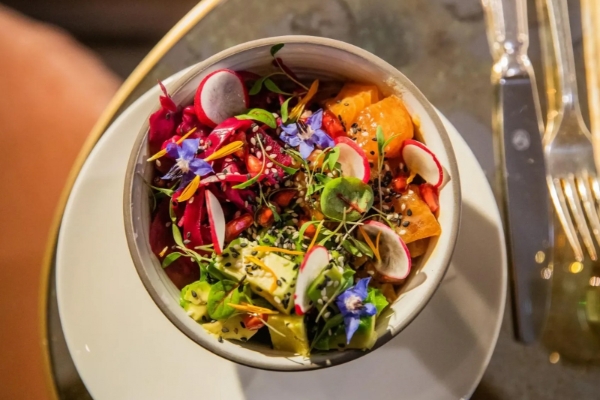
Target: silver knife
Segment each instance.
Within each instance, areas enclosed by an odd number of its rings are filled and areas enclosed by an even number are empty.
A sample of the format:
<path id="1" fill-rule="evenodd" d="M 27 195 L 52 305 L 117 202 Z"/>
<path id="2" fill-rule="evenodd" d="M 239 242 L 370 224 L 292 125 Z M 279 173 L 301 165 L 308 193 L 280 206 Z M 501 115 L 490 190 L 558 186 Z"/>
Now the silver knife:
<path id="1" fill-rule="evenodd" d="M 543 126 L 534 74 L 527 54 L 528 42 L 527 11 L 526 0 L 482 0 L 485 12 L 490 46 L 494 60 L 492 72 L 492 82 L 495 88 L 495 105 L 493 115 L 494 141 L 497 179 L 497 192 L 504 217 L 505 231 L 511 279 L 513 317 L 516 339 L 528 344 L 536 341 L 543 327 L 549 298 L 550 282 L 544 274 L 551 255 L 550 250 L 551 245 L 550 214 L 544 157 L 541 137 Z"/>

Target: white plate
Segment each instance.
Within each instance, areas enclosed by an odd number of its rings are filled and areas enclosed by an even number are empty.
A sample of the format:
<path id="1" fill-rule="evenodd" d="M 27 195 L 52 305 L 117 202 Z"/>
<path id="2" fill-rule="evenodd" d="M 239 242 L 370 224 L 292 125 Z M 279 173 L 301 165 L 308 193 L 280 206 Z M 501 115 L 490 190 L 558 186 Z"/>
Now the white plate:
<path id="1" fill-rule="evenodd" d="M 154 88 L 133 104 L 117 119 L 100 140 L 85 163 L 72 190 L 64 215 L 58 242 L 56 262 L 58 306 L 65 337 L 73 359 L 85 385 L 95 399 L 259 399 L 385 399 L 438 400 L 466 398 L 472 393 L 482 376 L 491 356 L 498 336 L 504 308 L 507 279 L 505 250 L 501 222 L 495 201 L 485 176 L 471 151 L 454 127 L 444 119 L 458 159 L 463 195 L 463 219 L 455 254 L 447 275 L 429 304 L 410 326 L 381 348 L 355 361 L 325 370 L 291 373 L 267 372 L 237 365 L 209 353 L 181 333 L 161 312 L 149 296 L 138 276 L 130 257 L 123 228 L 122 197 L 125 170 L 132 145 L 143 119 L 147 118 L 159 90 Z"/>

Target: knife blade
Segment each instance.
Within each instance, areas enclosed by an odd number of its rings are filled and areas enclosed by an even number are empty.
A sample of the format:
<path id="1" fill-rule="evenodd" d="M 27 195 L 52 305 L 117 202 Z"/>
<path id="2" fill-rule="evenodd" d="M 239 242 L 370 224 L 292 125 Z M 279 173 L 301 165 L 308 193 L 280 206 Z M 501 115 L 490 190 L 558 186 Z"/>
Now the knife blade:
<path id="1" fill-rule="evenodd" d="M 495 101 L 493 113 L 493 129 L 496 164 L 497 192 L 503 215 L 511 279 L 511 290 L 514 332 L 517 340 L 529 344 L 535 342 L 541 334 L 547 310 L 550 290 L 550 282 L 544 273 L 550 260 L 551 235 L 550 213 L 543 148 L 541 139 L 543 127 L 534 73 L 527 55 L 528 40 L 526 0 L 482 0 L 486 16 L 490 45 L 495 62 L 492 71 L 492 83 L 495 88 Z"/>

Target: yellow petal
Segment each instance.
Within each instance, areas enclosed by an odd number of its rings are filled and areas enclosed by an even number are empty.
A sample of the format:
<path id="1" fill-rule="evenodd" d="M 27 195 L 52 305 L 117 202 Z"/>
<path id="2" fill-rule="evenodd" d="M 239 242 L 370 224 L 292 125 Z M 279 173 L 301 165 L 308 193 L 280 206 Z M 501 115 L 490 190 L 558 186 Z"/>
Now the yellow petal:
<path id="1" fill-rule="evenodd" d="M 198 188 L 200 181 L 200 176 L 195 176 L 194 178 L 187 186 L 179 196 L 177 199 L 178 202 L 181 202 L 189 200 L 195 193 Z"/>
<path id="2" fill-rule="evenodd" d="M 380 255 L 378 250 L 376 246 L 373 243 L 371 239 L 367 233 L 365 232 L 363 228 L 359 226 L 359 230 L 368 246 L 370 247 L 378 261 L 381 261 Z"/>
<path id="3" fill-rule="evenodd" d="M 238 304 L 228 303 L 228 307 L 229 306 L 240 311 L 243 311 L 251 313 L 262 314 L 278 314 L 278 312 L 276 311 L 265 308 L 252 305 L 246 303 Z"/>
<path id="4" fill-rule="evenodd" d="M 221 158 L 234 153 L 243 148 L 244 144 L 242 141 L 235 141 L 230 143 L 216 151 L 212 154 L 205 158 L 205 161 L 209 162 L 210 161 Z"/>
<path id="5" fill-rule="evenodd" d="M 307 93 L 298 103 L 293 109 L 289 116 L 290 119 L 295 119 L 299 118 L 302 114 L 306 105 L 318 91 L 319 81 L 315 80 L 312 84 Z"/>
<path id="6" fill-rule="evenodd" d="M 166 148 L 161 150 L 149 158 L 148 157 L 147 162 L 153 161 L 157 159 L 162 157 L 167 154 L 167 152 Z M 196 129 L 195 127 L 192 129 L 178 140 L 175 142 L 178 146 L 180 144 L 186 139 L 193 133 L 194 133 Z"/>
<path id="7" fill-rule="evenodd" d="M 278 252 L 293 255 L 303 255 L 304 253 L 305 252 L 278 248 L 279 247 L 261 246 L 257 246 L 253 249 L 257 251 L 270 252 Z"/>
<path id="8" fill-rule="evenodd" d="M 273 278 L 273 282 L 269 290 L 271 293 L 275 291 L 277 287 L 277 277 L 273 270 L 269 268 L 266 264 L 257 258 L 252 256 L 246 256 L 245 259 L 259 266 L 259 267 L 267 272 L 271 273 Z"/>

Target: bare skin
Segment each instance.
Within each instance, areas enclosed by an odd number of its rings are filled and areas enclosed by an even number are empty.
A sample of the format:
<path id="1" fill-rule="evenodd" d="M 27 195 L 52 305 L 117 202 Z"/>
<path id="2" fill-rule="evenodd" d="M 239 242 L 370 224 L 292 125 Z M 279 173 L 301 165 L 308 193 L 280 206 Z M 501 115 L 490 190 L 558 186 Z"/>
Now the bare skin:
<path id="1" fill-rule="evenodd" d="M 3 192 L 0 198 L 0 336 L 0 376 L 7 377 L 0 386 L 0 398 L 21 399 L 43 399 L 50 398 L 44 373 L 41 342 L 39 301 L 42 258 L 50 226 L 60 193 L 72 164 L 86 136 L 116 90 L 120 82 L 94 55 L 58 29 L 33 21 L 0 6 L 0 109 L 0 148 L 3 154 L 0 171 Z"/>

